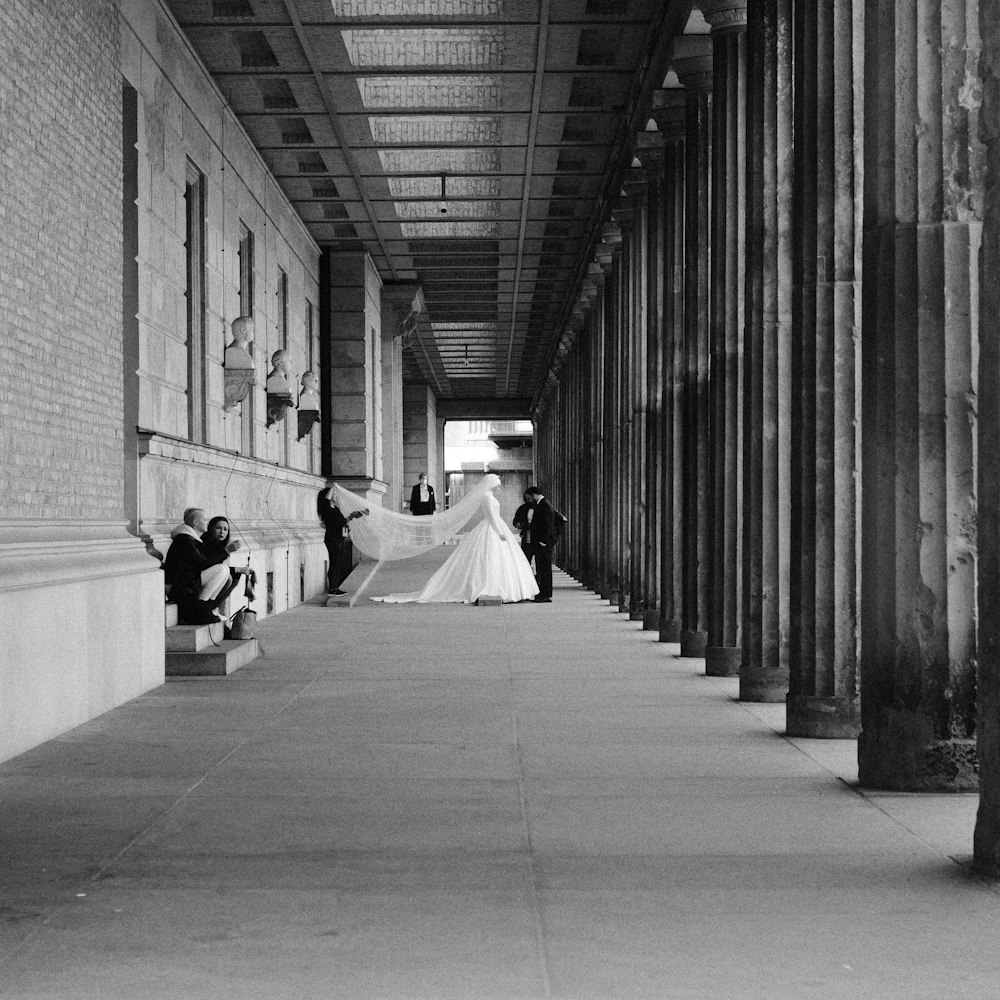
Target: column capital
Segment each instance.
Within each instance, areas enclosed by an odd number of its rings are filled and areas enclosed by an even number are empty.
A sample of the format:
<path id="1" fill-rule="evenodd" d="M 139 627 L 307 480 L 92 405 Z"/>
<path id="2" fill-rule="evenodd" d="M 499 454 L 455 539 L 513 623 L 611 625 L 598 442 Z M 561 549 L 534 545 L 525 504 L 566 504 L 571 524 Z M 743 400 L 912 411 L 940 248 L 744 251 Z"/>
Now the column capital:
<path id="1" fill-rule="evenodd" d="M 651 117 L 657 124 L 666 140 L 682 137 L 686 127 L 686 114 L 687 98 L 683 88 L 662 88 L 653 91 L 652 100 Z"/>
<path id="2" fill-rule="evenodd" d="M 713 57 L 714 43 L 709 35 L 680 36 L 676 41 L 672 66 L 681 84 L 688 91 L 711 90 L 713 86 Z"/>
<path id="3" fill-rule="evenodd" d="M 421 314 L 426 313 L 426 305 L 421 286 L 413 282 L 387 282 L 382 289 L 382 305 L 395 316 L 396 326 L 390 331 L 393 338 L 401 337 L 405 342 L 413 332 Z"/>
<path id="4" fill-rule="evenodd" d="M 640 166 L 630 166 L 623 172 L 622 181 L 622 189 L 625 196 L 630 200 L 642 197 L 645 193 L 648 181 L 645 170 Z"/>
<path id="5" fill-rule="evenodd" d="M 722 33 L 728 31 L 738 31 L 745 30 L 747 25 L 747 0 L 700 0 L 700 5 L 705 19 L 709 24 L 712 30 L 712 34 Z"/>
<path id="6" fill-rule="evenodd" d="M 657 174 L 662 171 L 664 160 L 664 134 L 659 131 L 644 130 L 636 134 L 635 154 L 648 177 Z"/>

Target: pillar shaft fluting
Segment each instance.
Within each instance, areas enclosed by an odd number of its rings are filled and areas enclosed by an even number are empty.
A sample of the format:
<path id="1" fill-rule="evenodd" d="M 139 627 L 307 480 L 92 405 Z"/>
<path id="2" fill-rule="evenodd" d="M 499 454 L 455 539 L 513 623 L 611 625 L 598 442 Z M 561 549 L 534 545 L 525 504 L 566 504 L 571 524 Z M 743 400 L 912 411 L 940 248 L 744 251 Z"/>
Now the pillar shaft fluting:
<path id="1" fill-rule="evenodd" d="M 707 522 L 710 593 L 707 618 L 706 674 L 717 676 L 737 675 L 740 668 L 739 629 L 741 622 L 741 589 L 740 566 L 742 539 L 741 479 L 742 473 L 742 404 L 741 377 L 745 284 L 746 140 L 746 5 L 732 0 L 704 0 L 703 10 L 713 29 L 713 119 L 711 215 L 710 426 L 709 446 L 711 475 Z"/>
<path id="2" fill-rule="evenodd" d="M 975 381 L 972 363 L 977 340 L 975 288 L 970 281 L 980 230 L 973 193 L 976 182 L 975 100 L 965 81 L 975 78 L 979 41 L 973 1 L 870 0 L 865 5 L 866 75 L 864 266 L 862 346 L 863 411 L 862 592 L 860 781 L 866 786 L 913 790 L 975 787 L 975 494 L 974 487 Z"/>
<path id="3" fill-rule="evenodd" d="M 681 619 L 683 584 L 683 489 L 684 289 L 683 285 L 686 98 L 682 89 L 659 91 L 654 102 L 654 114 L 664 136 L 662 220 L 663 256 L 663 275 L 661 447 L 659 525 L 660 554 L 659 641 L 679 643 L 682 624 Z"/>
<path id="4" fill-rule="evenodd" d="M 856 283 L 855 88 L 858 83 L 854 57 L 856 17 L 851 0 L 796 0 L 794 49 L 795 81 L 795 131 L 792 407 L 792 581 L 787 732 L 797 736 L 853 738 L 859 729 L 857 681 L 857 496 L 860 466 L 857 378 L 860 372 L 856 316 Z"/>
<path id="5" fill-rule="evenodd" d="M 643 629 L 659 631 L 660 618 L 659 604 L 661 547 L 660 538 L 665 456 L 663 446 L 663 319 L 664 295 L 663 254 L 664 225 L 663 216 L 663 135 L 650 131 L 639 137 L 643 142 L 640 153 L 647 180 L 646 203 L 646 265 L 644 306 L 646 334 L 646 422 L 645 435 L 646 473 L 644 482 L 645 506 L 643 591 L 644 595 Z"/>
<path id="6" fill-rule="evenodd" d="M 712 65 L 710 43 L 706 55 L 674 61 L 677 74 L 686 91 L 685 242 L 684 279 L 685 296 L 683 478 L 684 486 L 682 512 L 683 573 L 681 655 L 704 657 L 709 599 L 709 540 L 707 519 L 710 472 L 708 444 L 710 415 L 708 385 L 709 351 L 711 163 L 712 151 Z"/>
<path id="7" fill-rule="evenodd" d="M 978 609 L 978 710 L 977 743 L 980 772 L 980 796 L 974 838 L 974 863 L 989 876 L 1000 876 L 1000 449 L 996 448 L 1000 419 L 1000 285 L 995 276 L 1000 273 L 1000 0 L 979 0 L 982 41 L 981 76 L 984 89 L 979 131 L 985 146 L 983 222 L 982 244 L 979 268 L 981 294 L 979 338 L 980 350 L 978 404 Z"/>
<path id="8" fill-rule="evenodd" d="M 630 395 L 630 477 L 628 485 L 631 503 L 629 555 L 629 599 L 627 605 L 630 620 L 644 621 L 646 589 L 645 582 L 646 558 L 647 463 L 646 436 L 648 409 L 646 314 L 647 186 L 645 171 L 634 166 L 628 170 L 624 186 L 630 201 L 633 215 L 629 243 L 629 296 L 626 328 L 630 343 L 629 389 Z"/>
<path id="9" fill-rule="evenodd" d="M 740 698 L 746 701 L 784 701 L 788 685 L 790 445 L 789 438 L 791 290 L 790 204 L 787 193 L 791 190 L 791 0 L 760 0 L 748 8 L 747 134 L 748 138 L 746 321 L 744 341 L 743 617 Z"/>

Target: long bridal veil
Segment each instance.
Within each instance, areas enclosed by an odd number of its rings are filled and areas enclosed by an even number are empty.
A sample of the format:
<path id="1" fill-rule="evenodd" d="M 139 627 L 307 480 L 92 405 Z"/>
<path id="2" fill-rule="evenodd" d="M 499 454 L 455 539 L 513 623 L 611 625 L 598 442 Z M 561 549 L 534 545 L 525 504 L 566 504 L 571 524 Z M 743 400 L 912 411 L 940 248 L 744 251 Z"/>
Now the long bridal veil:
<path id="1" fill-rule="evenodd" d="M 488 474 L 455 505 L 446 510 L 428 516 L 416 516 L 396 513 L 368 503 L 360 497 L 336 484 L 331 489 L 332 498 L 346 518 L 361 513 L 348 521 L 351 540 L 364 555 L 379 561 L 389 561 L 409 558 L 442 544 L 460 531 L 479 511 L 484 495 L 499 486 L 501 481 L 495 474 Z"/>

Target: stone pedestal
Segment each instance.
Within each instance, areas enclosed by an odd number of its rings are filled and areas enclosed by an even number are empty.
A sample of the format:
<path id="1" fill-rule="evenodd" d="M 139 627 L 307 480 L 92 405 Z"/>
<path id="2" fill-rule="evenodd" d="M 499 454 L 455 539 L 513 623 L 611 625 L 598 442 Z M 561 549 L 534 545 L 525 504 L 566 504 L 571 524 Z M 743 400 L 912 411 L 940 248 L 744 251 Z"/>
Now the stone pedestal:
<path id="1" fill-rule="evenodd" d="M 659 626 L 659 642 L 665 642 L 676 643 L 680 642 L 681 628 L 681 621 L 678 619 L 661 619 Z"/>
<path id="2" fill-rule="evenodd" d="M 707 646 L 705 651 L 706 669 L 706 675 L 720 677 L 739 676 L 742 658 L 742 650 L 738 647 L 729 647 Z"/>
<path id="3" fill-rule="evenodd" d="M 707 644 L 707 633 L 703 631 L 682 630 L 679 637 L 680 645 L 680 655 L 684 657 L 701 658 L 705 656 Z"/>
<path id="4" fill-rule="evenodd" d="M 977 186 L 979 171 L 975 109 L 967 84 L 977 72 L 978 32 L 971 3 L 955 0 L 919 13 L 913 4 L 884 1 L 865 5 L 866 106 L 862 332 L 862 410 L 865 481 L 862 496 L 861 692 L 862 732 L 859 738 L 859 778 L 863 786 L 906 790 L 967 789 L 976 787 L 974 750 L 976 670 L 975 598 L 976 520 L 974 451 L 977 411 L 974 359 L 977 347 L 978 284 L 971 281 L 979 236 Z M 996 448 L 996 427 L 989 428 L 990 449 Z"/>

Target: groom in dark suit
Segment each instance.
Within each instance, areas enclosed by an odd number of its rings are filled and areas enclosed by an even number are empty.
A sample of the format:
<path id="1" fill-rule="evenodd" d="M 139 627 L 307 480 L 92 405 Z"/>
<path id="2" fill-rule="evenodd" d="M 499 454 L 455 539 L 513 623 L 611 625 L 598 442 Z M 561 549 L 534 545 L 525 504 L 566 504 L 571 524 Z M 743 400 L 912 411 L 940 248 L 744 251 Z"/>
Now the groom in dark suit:
<path id="1" fill-rule="evenodd" d="M 536 603 L 552 603 L 552 549 L 555 542 L 555 519 L 554 510 L 545 498 L 541 489 L 536 486 L 529 486 L 525 492 L 532 504 L 530 520 L 525 536 L 525 553 L 529 559 L 534 558 L 535 570 L 539 593 L 534 599 Z"/>

